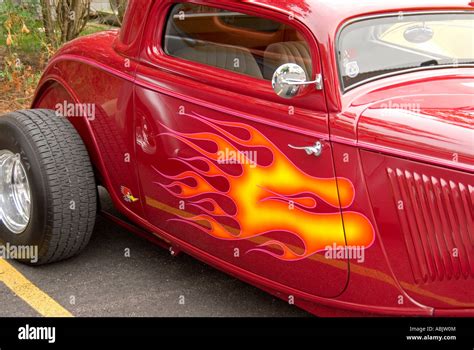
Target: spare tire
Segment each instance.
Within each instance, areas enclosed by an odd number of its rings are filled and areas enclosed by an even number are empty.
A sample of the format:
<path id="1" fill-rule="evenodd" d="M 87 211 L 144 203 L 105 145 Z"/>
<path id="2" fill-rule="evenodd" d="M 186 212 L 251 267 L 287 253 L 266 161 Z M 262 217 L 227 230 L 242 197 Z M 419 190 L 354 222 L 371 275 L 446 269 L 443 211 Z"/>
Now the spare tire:
<path id="1" fill-rule="evenodd" d="M 16 256 L 10 257 L 27 264 L 37 265 L 59 261 L 74 256 L 83 250 L 89 241 L 94 227 L 97 209 L 97 189 L 92 166 L 84 143 L 72 124 L 65 118 L 50 110 L 35 109 L 13 112 L 0 117 L 0 241 L 4 246 L 3 252 L 17 252 Z M 30 252 L 28 257 L 25 252 Z"/>

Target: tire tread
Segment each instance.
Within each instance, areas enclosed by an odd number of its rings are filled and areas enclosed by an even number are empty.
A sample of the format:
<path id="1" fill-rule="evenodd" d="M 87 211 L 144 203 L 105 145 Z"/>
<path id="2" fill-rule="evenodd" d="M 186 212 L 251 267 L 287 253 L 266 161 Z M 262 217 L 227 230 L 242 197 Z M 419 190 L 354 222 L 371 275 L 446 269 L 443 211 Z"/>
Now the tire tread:
<path id="1" fill-rule="evenodd" d="M 78 133 L 70 122 L 65 117 L 57 116 L 54 111 L 42 109 L 33 109 L 31 110 L 21 110 L 7 114 L 5 118 L 13 118 L 19 124 L 22 131 L 29 138 L 37 152 L 38 160 L 47 179 L 48 194 L 46 241 L 43 247 L 38 264 L 44 264 L 66 259 L 78 254 L 82 251 L 90 240 L 95 222 L 97 206 L 97 190 L 93 170 L 86 147 Z M 72 200 L 76 208 L 71 209 Z"/>

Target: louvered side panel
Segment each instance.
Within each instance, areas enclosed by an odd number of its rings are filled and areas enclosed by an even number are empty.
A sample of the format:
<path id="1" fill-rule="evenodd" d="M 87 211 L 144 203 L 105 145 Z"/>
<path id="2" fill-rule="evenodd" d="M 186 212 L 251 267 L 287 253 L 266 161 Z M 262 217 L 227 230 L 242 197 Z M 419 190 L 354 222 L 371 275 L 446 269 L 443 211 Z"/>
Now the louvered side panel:
<path id="1" fill-rule="evenodd" d="M 398 213 L 401 231 L 405 242 L 414 278 L 417 283 L 426 283 L 430 281 L 435 281 L 466 279 L 474 276 L 474 231 L 473 227 L 474 187 L 440 178 L 400 169 L 387 168 L 387 173 Z"/>

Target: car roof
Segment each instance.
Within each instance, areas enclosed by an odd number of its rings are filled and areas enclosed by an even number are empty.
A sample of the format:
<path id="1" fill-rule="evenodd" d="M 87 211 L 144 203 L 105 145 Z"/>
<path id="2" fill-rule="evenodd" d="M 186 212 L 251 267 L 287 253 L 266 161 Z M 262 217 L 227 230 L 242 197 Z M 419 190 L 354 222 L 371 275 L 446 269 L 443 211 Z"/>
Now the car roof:
<path id="1" fill-rule="evenodd" d="M 309 27 L 315 28 L 317 24 L 323 22 L 327 32 L 337 28 L 341 23 L 350 18 L 377 13 L 389 12 L 412 11 L 460 10 L 474 10 L 474 1 L 470 0 L 399 0 L 395 1 L 371 0 L 243 0 L 246 2 L 294 15 Z"/>
<path id="2" fill-rule="evenodd" d="M 474 9 L 474 1 L 468 0 L 399 0 L 390 2 L 381 0 L 281 0 L 246 0 L 242 1 L 291 12 L 301 15 L 308 15 L 312 13 L 343 19 L 354 16 L 371 12 L 407 10 L 447 8 Z"/>

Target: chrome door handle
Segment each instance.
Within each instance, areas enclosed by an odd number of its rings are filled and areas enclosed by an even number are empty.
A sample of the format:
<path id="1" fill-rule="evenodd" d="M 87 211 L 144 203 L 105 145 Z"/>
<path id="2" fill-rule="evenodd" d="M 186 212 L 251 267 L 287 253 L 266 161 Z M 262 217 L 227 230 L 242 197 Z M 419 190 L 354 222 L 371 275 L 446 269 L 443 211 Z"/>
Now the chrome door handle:
<path id="1" fill-rule="evenodd" d="M 309 155 L 313 155 L 317 157 L 318 157 L 321 155 L 323 147 L 322 143 L 319 141 L 318 141 L 312 146 L 304 146 L 298 147 L 300 146 L 294 146 L 290 144 L 287 145 L 292 149 L 303 150 Z"/>

